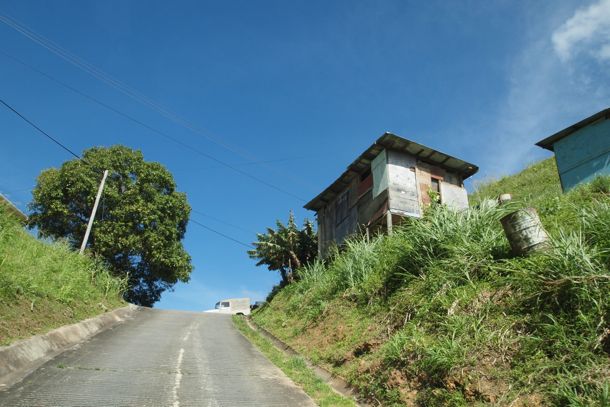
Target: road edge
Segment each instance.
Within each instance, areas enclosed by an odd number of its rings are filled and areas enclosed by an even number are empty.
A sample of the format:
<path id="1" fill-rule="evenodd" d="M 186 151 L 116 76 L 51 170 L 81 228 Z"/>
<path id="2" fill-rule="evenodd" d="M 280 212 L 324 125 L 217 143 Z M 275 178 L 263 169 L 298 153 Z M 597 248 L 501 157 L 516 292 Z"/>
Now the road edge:
<path id="1" fill-rule="evenodd" d="M 132 304 L 73 324 L 62 326 L 42 335 L 36 335 L 30 338 L 18 341 L 10 345 L 0 347 L 0 391 L 7 389 L 24 378 L 37 368 L 49 360 L 68 349 L 117 324 L 133 317 L 141 307 Z"/>
<path id="2" fill-rule="evenodd" d="M 247 325 L 253 330 L 267 339 L 280 351 L 289 356 L 297 356 L 301 358 L 307 366 L 315 375 L 329 386 L 333 391 L 342 396 L 351 399 L 359 407 L 367 407 L 371 406 L 361 399 L 356 389 L 351 386 L 342 378 L 334 374 L 326 369 L 315 364 L 300 354 L 287 344 L 259 325 L 249 316 L 243 318 Z"/>

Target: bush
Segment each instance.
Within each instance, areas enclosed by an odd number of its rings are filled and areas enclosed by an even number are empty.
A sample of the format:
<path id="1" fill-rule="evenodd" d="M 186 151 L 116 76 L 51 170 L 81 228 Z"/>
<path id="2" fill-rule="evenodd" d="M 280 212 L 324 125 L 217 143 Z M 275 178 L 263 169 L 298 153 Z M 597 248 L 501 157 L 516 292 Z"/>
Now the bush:
<path id="1" fill-rule="evenodd" d="M 301 270 L 301 281 L 286 288 L 275 301 L 255 317 L 273 331 L 287 334 L 289 339 L 326 331 L 328 324 L 334 324 L 342 330 L 362 329 L 337 323 L 337 304 L 353 308 L 353 313 L 376 321 L 378 328 L 349 333 L 350 338 L 362 336 L 359 348 L 345 355 L 336 355 L 347 334 L 341 333 L 324 339 L 325 347 L 310 350 L 317 360 L 326 361 L 352 380 L 372 399 L 423 405 L 457 405 L 497 401 L 500 393 L 505 403 L 569 405 L 607 405 L 610 379 L 610 177 L 600 178 L 567 194 L 561 194 L 558 185 L 535 185 L 536 171 L 545 180 L 556 179 L 549 160 L 528 168 L 523 179 L 507 178 L 483 188 L 492 192 L 513 192 L 517 199 L 508 205 L 499 206 L 480 192 L 475 198 L 476 206 L 466 211 L 455 211 L 441 205 L 431 205 L 422 218 L 397 227 L 393 235 L 351 239 L 326 263 L 319 261 Z M 510 210 L 536 205 L 552 242 L 547 250 L 528 257 L 513 257 L 499 220 Z M 516 185 L 524 189 L 519 194 L 507 189 Z M 382 344 L 371 351 L 371 342 Z M 408 394 L 418 392 L 416 400 Z"/>

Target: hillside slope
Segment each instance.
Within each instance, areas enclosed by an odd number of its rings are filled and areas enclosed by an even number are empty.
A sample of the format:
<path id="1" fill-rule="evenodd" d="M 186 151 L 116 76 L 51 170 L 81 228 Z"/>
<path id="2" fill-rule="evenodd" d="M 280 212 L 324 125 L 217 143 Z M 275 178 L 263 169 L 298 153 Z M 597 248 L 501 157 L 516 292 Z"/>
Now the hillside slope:
<path id="1" fill-rule="evenodd" d="M 374 404 L 436 406 L 489 405 L 533 406 L 542 405 L 610 406 L 610 221 L 610 180 L 606 178 L 562 196 L 552 159 L 544 160 L 517 174 L 483 186 L 471 198 L 473 209 L 458 214 L 440 206 L 430 207 L 423 219 L 409 222 L 389 237 L 382 236 L 366 241 L 354 239 L 327 264 L 317 263 L 300 271 L 302 280 L 283 289 L 272 302 L 252 315 L 256 321 L 308 357 L 346 379 Z M 536 206 L 552 239 L 552 248 L 528 258 L 512 257 L 499 220 L 507 212 L 528 205 Z M 511 192 L 516 200 L 507 207 L 498 207 L 485 198 L 495 198 L 499 192 Z"/>
<path id="2" fill-rule="evenodd" d="M 124 286 L 122 281 L 111 276 L 102 265 L 87 256 L 81 256 L 62 243 L 48 243 L 38 240 L 26 232 L 13 215 L 9 214 L 4 207 L 0 206 L 0 345 L 7 345 L 15 340 L 46 332 L 54 328 L 79 321 L 127 304 L 121 299 Z"/>

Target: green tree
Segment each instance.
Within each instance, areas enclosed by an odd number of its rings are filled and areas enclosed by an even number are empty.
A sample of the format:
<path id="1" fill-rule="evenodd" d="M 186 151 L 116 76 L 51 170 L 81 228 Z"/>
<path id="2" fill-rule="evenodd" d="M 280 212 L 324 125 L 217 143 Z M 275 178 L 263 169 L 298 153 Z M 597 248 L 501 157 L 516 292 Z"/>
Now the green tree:
<path id="1" fill-rule="evenodd" d="M 253 243 L 255 249 L 247 251 L 250 258 L 259 260 L 256 266 L 267 265 L 269 270 L 275 270 L 279 271 L 282 279 L 281 285 L 285 285 L 298 279 L 297 269 L 315 260 L 317 253 L 317 239 L 312 222 L 306 219 L 301 229 L 298 228 L 292 211 L 289 216 L 288 223 L 285 225 L 277 219 L 276 224 L 277 229 L 267 228 L 267 233 L 261 234 L 257 234 L 258 241 Z"/>
<path id="2" fill-rule="evenodd" d="M 124 146 L 115 146 L 108 148 L 95 147 L 84 151 L 82 160 L 67 161 L 59 169 L 53 168 L 44 171 L 39 175 L 30 206 L 29 227 L 38 229 L 40 236 L 66 239 L 75 249 L 81 245 L 103 170 L 108 169 L 109 173 L 88 243 L 88 250 L 105 261 L 116 276 L 127 277 L 128 289 L 125 295 L 126 300 L 136 304 L 150 306 L 160 299 L 162 292 L 172 287 L 177 281 L 188 282 L 192 270 L 191 259 L 184 249 L 181 242 L 185 233 L 190 211 L 185 194 L 176 190 L 176 185 L 170 172 L 158 162 L 145 162 L 142 153 Z"/>

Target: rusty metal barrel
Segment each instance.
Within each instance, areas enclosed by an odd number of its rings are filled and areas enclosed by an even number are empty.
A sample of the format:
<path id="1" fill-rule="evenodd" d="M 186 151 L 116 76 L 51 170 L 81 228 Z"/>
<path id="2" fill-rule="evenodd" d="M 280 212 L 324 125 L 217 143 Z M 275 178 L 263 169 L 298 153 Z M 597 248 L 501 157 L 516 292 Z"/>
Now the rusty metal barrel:
<path id="1" fill-rule="evenodd" d="M 524 208 L 504 216 L 501 220 L 504 230 L 512 249 L 513 253 L 520 255 L 526 255 L 536 251 L 544 249 L 548 246 L 548 236 L 542 224 L 535 208 Z"/>

